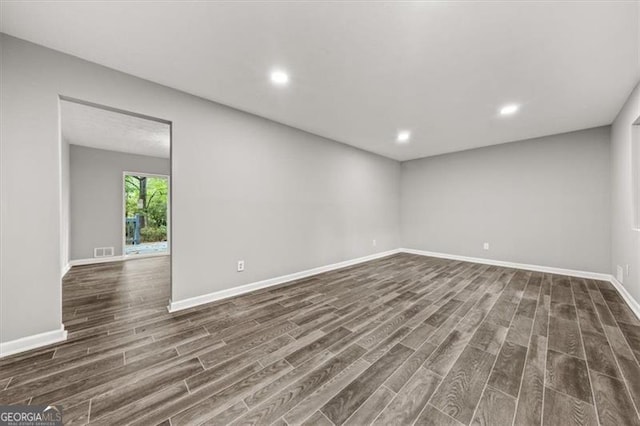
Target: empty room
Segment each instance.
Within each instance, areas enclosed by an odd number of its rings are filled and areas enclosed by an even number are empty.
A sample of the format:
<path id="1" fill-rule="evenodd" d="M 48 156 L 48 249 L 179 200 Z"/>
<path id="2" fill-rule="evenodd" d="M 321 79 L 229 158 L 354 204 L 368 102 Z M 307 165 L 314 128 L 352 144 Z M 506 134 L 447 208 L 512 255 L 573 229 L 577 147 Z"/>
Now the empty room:
<path id="1" fill-rule="evenodd" d="M 640 1 L 102 1 L 0 1 L 0 425 L 336 425 L 640 425 Z"/>

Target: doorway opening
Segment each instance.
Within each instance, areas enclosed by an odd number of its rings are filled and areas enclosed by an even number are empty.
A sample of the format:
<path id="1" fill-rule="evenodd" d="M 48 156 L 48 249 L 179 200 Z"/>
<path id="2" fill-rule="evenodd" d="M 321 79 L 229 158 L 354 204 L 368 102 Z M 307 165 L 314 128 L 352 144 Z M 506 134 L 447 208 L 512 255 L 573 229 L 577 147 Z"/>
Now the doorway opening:
<path id="1" fill-rule="evenodd" d="M 123 256 L 143 256 L 170 254 L 170 187 L 169 176 L 163 175 L 157 175 L 124 171 L 123 176 L 123 209 L 124 213 L 123 230 Z"/>
<path id="2" fill-rule="evenodd" d="M 78 333 L 85 337 L 98 336 L 106 329 L 124 330 L 134 326 L 130 318 L 152 316 L 164 311 L 171 298 L 171 122 L 161 119 L 81 100 L 59 96 L 60 127 L 61 271 L 62 315 L 65 328 L 71 337 Z"/>

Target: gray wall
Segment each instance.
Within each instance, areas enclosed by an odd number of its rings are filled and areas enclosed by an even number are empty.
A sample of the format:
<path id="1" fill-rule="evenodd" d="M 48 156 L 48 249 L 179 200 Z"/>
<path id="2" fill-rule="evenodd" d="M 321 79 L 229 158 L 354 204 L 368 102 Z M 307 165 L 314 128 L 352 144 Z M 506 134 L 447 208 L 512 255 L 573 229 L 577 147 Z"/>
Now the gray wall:
<path id="1" fill-rule="evenodd" d="M 63 95 L 172 121 L 172 272 L 172 297 L 175 301 L 289 273 L 393 249 L 399 247 L 399 163 L 159 85 L 2 34 L 0 41 L 1 58 L 0 125 L 0 224 L 2 236 L 0 244 L 0 342 L 58 329 L 61 323 L 60 274 L 63 264 L 61 226 L 62 204 L 61 150 L 58 96 Z M 246 272 L 236 273 L 236 260 L 246 260 Z"/>
<path id="2" fill-rule="evenodd" d="M 123 209 L 123 171 L 130 171 L 142 173 L 170 175 L 170 159 L 123 153 L 97 149 L 71 144 L 70 155 L 70 260 L 93 258 L 94 247 L 114 247 L 114 255 L 122 255 Z"/>
<path id="3" fill-rule="evenodd" d="M 60 229 L 64 218 L 63 146 L 59 136 L 59 94 L 172 121 L 172 237 L 173 301 L 403 246 L 447 253 L 610 273 L 610 222 L 609 129 L 602 128 L 403 163 L 402 192 L 399 163 L 14 38 L 0 36 L 1 59 L 0 130 L 0 342 L 58 329 L 61 323 L 60 272 L 64 265 L 64 236 Z M 614 163 L 623 163 L 631 139 L 624 127 L 627 118 L 619 118 L 614 130 Z M 622 237 L 614 236 L 614 259 L 631 259 L 639 244 L 625 227 Z M 614 192 L 628 176 L 614 167 Z M 636 91 L 627 116 L 638 115 L 638 96 Z M 245 259 L 247 271 L 236 273 L 236 260 Z M 622 190 L 619 198 L 628 206 L 628 190 Z M 492 244 L 488 253 L 480 247 L 485 240 Z M 400 207 L 402 214 L 402 245 L 400 239 Z"/>
<path id="4" fill-rule="evenodd" d="M 408 248 L 474 257 L 596 272 L 609 272 L 610 240 L 609 211 L 609 127 L 598 128 L 411 161 L 402 164 L 401 205 L 401 229 L 403 246 Z M 482 249 L 483 242 L 490 242 L 489 252 Z"/>
<path id="5" fill-rule="evenodd" d="M 617 265 L 629 265 L 629 275 L 624 277 L 624 285 L 636 301 L 640 301 L 640 230 L 635 229 L 635 217 L 637 197 L 640 188 L 634 188 L 634 161 L 637 168 L 636 173 L 640 173 L 640 127 L 632 125 L 640 118 L 640 84 L 632 93 L 618 115 L 612 126 L 611 139 L 611 167 L 612 171 L 611 188 L 611 198 L 612 214 L 611 218 L 612 236 L 611 271 L 615 276 Z"/>
<path id="6" fill-rule="evenodd" d="M 69 263 L 70 257 L 70 182 L 70 144 L 61 136 L 61 147 L 60 154 L 61 170 L 60 193 L 60 257 L 60 261 L 63 268 L 61 275 L 65 273 Z"/>

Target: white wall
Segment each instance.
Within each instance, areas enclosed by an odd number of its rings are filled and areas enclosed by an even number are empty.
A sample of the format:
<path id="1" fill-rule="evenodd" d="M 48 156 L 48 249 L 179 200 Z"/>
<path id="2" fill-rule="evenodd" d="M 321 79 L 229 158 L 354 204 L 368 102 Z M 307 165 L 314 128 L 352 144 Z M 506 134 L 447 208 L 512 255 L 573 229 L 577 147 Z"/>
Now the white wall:
<path id="1" fill-rule="evenodd" d="M 609 272 L 610 241 L 609 178 L 609 126 L 410 161 L 402 164 L 401 207 L 401 228 L 403 247 L 466 256 L 594 272 Z M 483 250 L 483 242 L 490 242 L 490 251 Z"/>
<path id="2" fill-rule="evenodd" d="M 60 280 L 61 261 L 61 144 L 59 140 L 58 95 L 66 96 L 172 121 L 172 238 L 173 301 L 399 247 L 399 163 L 88 62 L 4 35 L 0 36 L 1 60 L 1 164 L 0 342 L 58 329 L 61 321 Z M 236 273 L 236 260 L 246 260 L 246 272 Z M 32 255 L 37 246 L 39 256 Z"/>
<path id="3" fill-rule="evenodd" d="M 71 145 L 70 156 L 70 260 L 94 258 L 94 247 L 114 247 L 114 256 L 122 255 L 123 231 L 123 172 L 128 171 L 152 174 L 170 175 L 170 159 L 138 155 L 104 150 L 75 145 Z"/>
<path id="4" fill-rule="evenodd" d="M 633 164 L 640 164 L 637 160 L 640 156 L 640 133 L 633 124 L 640 118 L 640 84 L 632 93 L 618 115 L 612 126 L 611 137 L 611 168 L 612 172 L 611 187 L 611 198 L 612 214 L 611 218 L 612 236 L 611 271 L 615 276 L 617 266 L 629 265 L 629 275 L 624 277 L 623 284 L 636 301 L 640 301 L 640 231 L 634 228 L 634 222 L 636 194 L 634 194 L 634 175 Z"/>

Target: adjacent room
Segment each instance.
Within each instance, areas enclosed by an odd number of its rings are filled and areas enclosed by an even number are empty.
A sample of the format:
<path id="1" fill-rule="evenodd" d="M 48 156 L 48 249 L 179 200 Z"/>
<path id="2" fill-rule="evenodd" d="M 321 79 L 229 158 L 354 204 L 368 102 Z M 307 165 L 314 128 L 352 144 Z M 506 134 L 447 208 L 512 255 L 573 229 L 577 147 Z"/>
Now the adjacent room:
<path id="1" fill-rule="evenodd" d="M 209 425 L 640 425 L 640 1 L 504 2 L 479 1 L 343 2 L 15 1 L 0 2 L 0 424 Z"/>
<path id="2" fill-rule="evenodd" d="M 91 333 L 92 329 L 117 329 L 121 322 L 126 322 L 145 314 L 164 310 L 170 301 L 170 262 L 167 257 L 170 253 L 170 148 L 171 126 L 169 122 L 62 97 L 60 101 L 61 181 L 61 227 L 63 240 L 61 250 L 63 270 L 62 291 L 62 317 L 67 333 Z M 137 258 L 136 262 L 121 261 Z"/>

